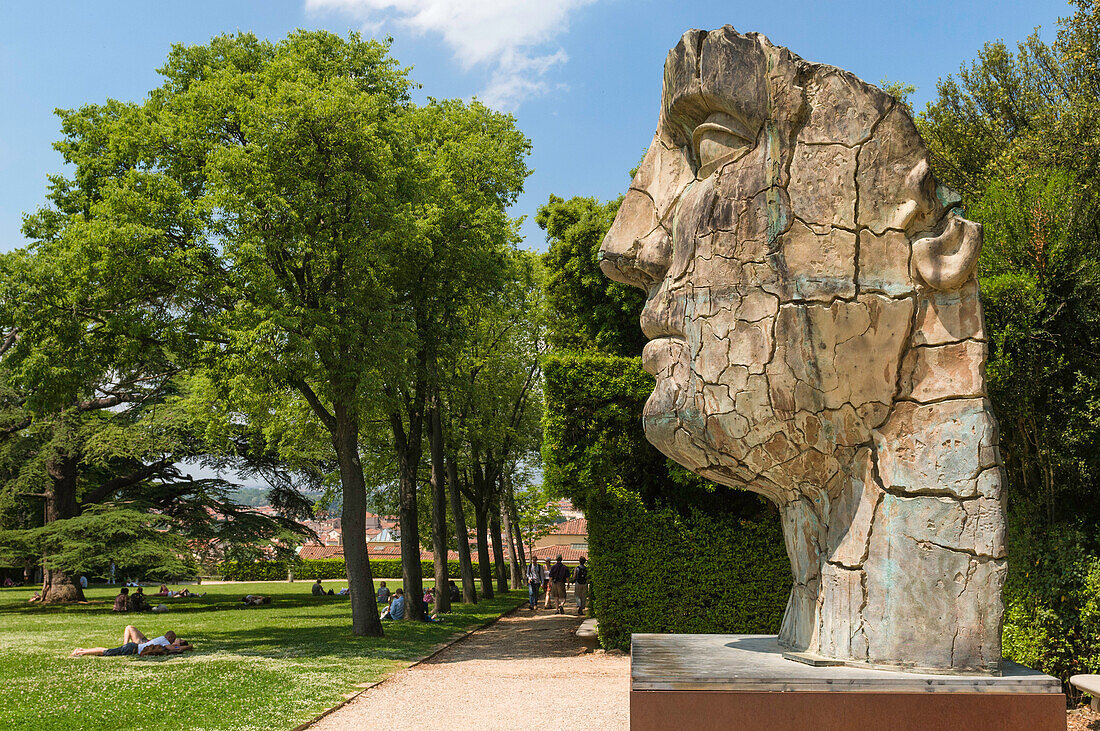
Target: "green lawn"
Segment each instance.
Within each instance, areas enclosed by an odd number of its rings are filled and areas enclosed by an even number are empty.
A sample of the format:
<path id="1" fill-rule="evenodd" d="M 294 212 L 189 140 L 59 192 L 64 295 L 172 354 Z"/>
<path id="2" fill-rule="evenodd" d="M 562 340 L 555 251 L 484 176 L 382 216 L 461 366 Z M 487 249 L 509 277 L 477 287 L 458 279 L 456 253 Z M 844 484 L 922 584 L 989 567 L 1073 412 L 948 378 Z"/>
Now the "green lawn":
<path id="1" fill-rule="evenodd" d="M 276 582 L 204 585 L 205 598 L 170 602 L 171 612 L 117 615 L 110 610 L 115 587 L 93 587 L 85 593 L 94 604 L 66 607 L 40 607 L 26 602 L 32 591 L 26 588 L 0 589 L 0 729 L 162 729 L 291 729 L 341 701 L 345 695 L 430 653 L 440 643 L 519 605 L 524 598 L 515 591 L 475 605 L 459 605 L 439 623 L 385 622 L 385 638 L 359 638 L 350 633 L 350 609 L 346 597 L 311 597 L 309 580 L 289 584 Z M 173 657 L 67 657 L 73 647 L 119 646 L 124 626 L 130 622 L 151 638 L 171 629 L 198 647 L 195 652 Z M 273 604 L 249 609 L 239 602 L 247 592 L 272 596 Z M 347 584 L 332 581 L 324 586 L 338 590 Z M 386 580 L 393 590 L 401 581 Z"/>

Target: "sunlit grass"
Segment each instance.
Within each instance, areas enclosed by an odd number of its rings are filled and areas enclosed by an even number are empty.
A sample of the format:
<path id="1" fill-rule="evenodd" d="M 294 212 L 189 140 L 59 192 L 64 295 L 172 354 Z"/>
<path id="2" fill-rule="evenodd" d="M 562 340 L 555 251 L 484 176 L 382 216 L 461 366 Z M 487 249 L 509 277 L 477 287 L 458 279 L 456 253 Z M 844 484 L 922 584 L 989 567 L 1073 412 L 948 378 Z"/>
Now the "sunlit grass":
<path id="1" fill-rule="evenodd" d="M 111 611 L 115 587 L 93 587 L 85 593 L 95 604 L 66 607 L 43 607 L 27 603 L 31 589 L 0 589 L 0 729 L 162 729 L 290 729 L 331 707 L 362 684 L 371 683 L 431 652 L 435 646 L 518 605 L 522 599 L 516 591 L 476 605 L 458 605 L 441 623 L 385 622 L 385 638 L 362 638 L 351 634 L 349 600 L 341 597 L 311 597 L 309 581 L 291 584 L 275 582 L 193 586 L 208 595 L 201 599 L 166 601 L 171 612 L 118 615 Z M 124 626 L 130 622 L 152 638 L 171 628 L 198 648 L 194 653 L 169 657 L 68 658 L 73 647 L 119 646 Z M 248 592 L 272 596 L 272 605 L 248 608 L 239 601 Z M 325 581 L 325 588 L 341 589 L 346 583 Z M 392 590 L 401 582 L 386 580 Z"/>

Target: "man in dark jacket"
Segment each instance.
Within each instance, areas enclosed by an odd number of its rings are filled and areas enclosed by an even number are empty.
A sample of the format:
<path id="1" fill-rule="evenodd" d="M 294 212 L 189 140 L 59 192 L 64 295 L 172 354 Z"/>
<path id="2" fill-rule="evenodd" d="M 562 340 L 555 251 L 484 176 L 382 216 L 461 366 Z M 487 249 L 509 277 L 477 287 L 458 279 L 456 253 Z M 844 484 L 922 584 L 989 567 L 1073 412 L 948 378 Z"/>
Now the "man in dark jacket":
<path id="1" fill-rule="evenodd" d="M 588 571 L 586 565 L 586 557 L 581 556 L 579 560 L 579 564 L 575 569 L 573 575 L 574 588 L 578 609 L 578 615 L 584 616 L 586 602 L 588 583 Z"/>
<path id="2" fill-rule="evenodd" d="M 556 606 L 556 610 L 558 614 L 564 614 L 564 607 L 566 600 L 566 585 L 569 576 L 569 572 L 562 562 L 562 556 L 558 555 L 555 565 L 551 567 L 549 574 L 551 585 L 551 597 Z"/>

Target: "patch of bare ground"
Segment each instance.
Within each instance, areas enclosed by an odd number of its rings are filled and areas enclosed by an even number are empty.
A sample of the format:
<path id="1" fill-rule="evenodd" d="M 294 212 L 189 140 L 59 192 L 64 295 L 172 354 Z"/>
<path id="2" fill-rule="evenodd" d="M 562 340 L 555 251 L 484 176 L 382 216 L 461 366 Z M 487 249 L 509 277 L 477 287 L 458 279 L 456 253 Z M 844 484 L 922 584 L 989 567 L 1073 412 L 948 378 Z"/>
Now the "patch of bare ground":
<path id="1" fill-rule="evenodd" d="M 1067 712 L 1067 731 L 1100 731 L 1100 714 L 1089 709 L 1089 706 L 1072 709 Z"/>
<path id="2" fill-rule="evenodd" d="M 558 615 L 541 608 L 535 612 L 523 608 L 454 644 L 426 662 L 392 676 L 310 727 L 319 731 L 387 727 L 415 716 L 424 728 L 479 729 L 626 729 L 629 724 L 629 657 L 619 652 L 586 652 L 574 633 L 582 618 L 574 615 Z"/>

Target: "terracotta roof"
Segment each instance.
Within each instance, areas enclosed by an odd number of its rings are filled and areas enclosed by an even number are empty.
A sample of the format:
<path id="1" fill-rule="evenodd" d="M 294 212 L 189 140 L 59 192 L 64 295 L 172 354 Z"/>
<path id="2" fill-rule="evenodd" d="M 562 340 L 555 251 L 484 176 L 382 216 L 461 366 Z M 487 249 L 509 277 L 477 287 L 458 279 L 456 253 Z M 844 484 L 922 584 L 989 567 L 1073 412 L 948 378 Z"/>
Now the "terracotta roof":
<path id="1" fill-rule="evenodd" d="M 343 558 L 343 546 L 338 546 L 304 545 L 299 553 L 299 557 L 305 560 L 310 560 L 339 558 Z"/>
<path id="2" fill-rule="evenodd" d="M 550 533 L 556 535 L 574 535 L 587 536 L 588 532 L 587 527 L 587 521 L 584 517 L 567 521 L 560 524 L 551 529 Z"/>
<path id="3" fill-rule="evenodd" d="M 588 550 L 574 549 L 567 546 L 546 546 L 533 550 L 532 557 L 543 563 L 546 559 L 555 560 L 557 555 L 561 555 L 565 563 L 577 563 L 582 556 L 587 559 Z"/>

